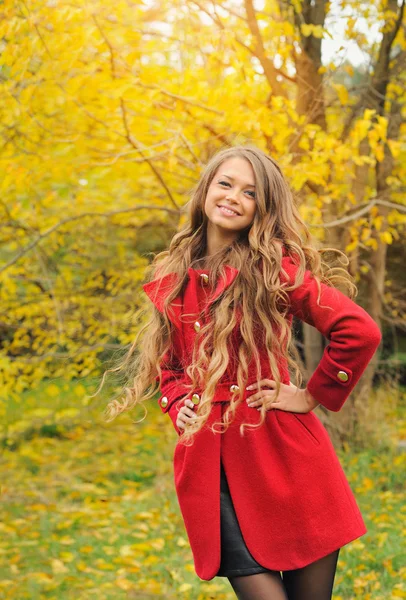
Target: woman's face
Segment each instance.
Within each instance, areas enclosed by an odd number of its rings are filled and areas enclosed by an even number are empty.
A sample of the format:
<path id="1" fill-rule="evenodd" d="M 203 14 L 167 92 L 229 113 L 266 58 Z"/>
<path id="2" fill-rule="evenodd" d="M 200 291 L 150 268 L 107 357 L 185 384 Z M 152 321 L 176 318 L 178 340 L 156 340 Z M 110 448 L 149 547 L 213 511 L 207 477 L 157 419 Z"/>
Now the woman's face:
<path id="1" fill-rule="evenodd" d="M 224 161 L 217 170 L 208 189 L 205 204 L 205 212 L 212 226 L 221 229 L 223 233 L 230 232 L 237 232 L 251 225 L 256 211 L 255 180 L 254 172 L 250 163 L 245 159 L 238 157 L 233 157 Z M 225 207 L 231 209 L 231 214 Z"/>

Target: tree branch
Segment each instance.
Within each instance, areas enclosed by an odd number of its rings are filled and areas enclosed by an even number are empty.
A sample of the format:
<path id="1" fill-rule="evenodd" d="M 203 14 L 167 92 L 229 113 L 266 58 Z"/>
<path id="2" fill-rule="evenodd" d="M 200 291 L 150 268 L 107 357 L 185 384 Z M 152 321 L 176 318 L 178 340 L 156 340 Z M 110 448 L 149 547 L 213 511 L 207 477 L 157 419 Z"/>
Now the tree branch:
<path id="1" fill-rule="evenodd" d="M 19 261 L 18 260 L 39 244 L 43 239 L 47 237 L 67 223 L 73 222 L 87 217 L 104 218 L 109 218 L 116 215 L 132 212 L 144 209 L 151 210 L 161 210 L 176 215 L 180 215 L 181 209 L 174 209 L 153 205 L 148 204 L 144 205 L 139 205 L 135 207 L 126 209 L 120 209 L 106 213 L 88 212 L 63 219 L 42 233 L 13 257 L 10 261 L 0 268 L 0 273 L 4 271 Z"/>

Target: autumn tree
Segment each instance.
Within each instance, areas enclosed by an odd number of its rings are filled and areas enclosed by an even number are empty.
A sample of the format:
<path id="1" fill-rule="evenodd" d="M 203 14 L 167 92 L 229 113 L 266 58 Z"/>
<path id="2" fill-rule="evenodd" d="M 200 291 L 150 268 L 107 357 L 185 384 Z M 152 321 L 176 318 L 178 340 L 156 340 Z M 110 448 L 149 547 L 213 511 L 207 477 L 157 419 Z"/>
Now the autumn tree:
<path id="1" fill-rule="evenodd" d="M 397 280 L 391 278 L 390 249 L 400 244 L 405 222 L 404 172 L 404 3 L 391 0 L 363 5 L 343 1 L 338 7 L 321 0 L 265 1 L 261 6 L 249 0 L 242 3 L 202 1 L 141 3 L 88 1 L 85 5 L 28 0 L 1 5 L 1 153 L 2 163 L 0 292 L 2 304 L 0 348 L 2 395 L 4 402 L 45 377 L 97 377 L 109 356 L 131 342 L 137 325 L 131 318 L 141 301 L 138 287 L 152 253 L 164 248 L 184 218 L 184 206 L 206 160 L 220 146 L 252 142 L 273 155 L 280 163 L 300 201 L 300 210 L 321 246 L 335 245 L 350 255 L 352 272 L 363 293 L 359 299 L 382 327 L 404 328 L 404 305 Z M 306 327 L 304 333 L 305 366 L 311 371 L 324 345 L 317 332 Z M 324 58 L 323 46 L 337 22 L 343 23 L 342 48 L 332 60 Z M 364 69 L 352 62 L 350 49 L 355 45 L 370 58 Z M 371 366 L 366 384 L 370 385 L 376 365 Z M 376 36 L 362 33 L 378 29 Z"/>

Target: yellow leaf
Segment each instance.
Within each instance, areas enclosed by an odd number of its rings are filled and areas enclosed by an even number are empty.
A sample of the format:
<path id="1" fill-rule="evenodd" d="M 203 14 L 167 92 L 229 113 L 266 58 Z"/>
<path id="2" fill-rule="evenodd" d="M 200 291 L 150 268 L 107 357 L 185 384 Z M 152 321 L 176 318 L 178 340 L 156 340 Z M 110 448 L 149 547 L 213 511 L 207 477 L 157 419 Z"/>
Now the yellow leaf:
<path id="1" fill-rule="evenodd" d="M 138 512 L 136 515 L 137 518 L 150 519 L 154 517 L 153 513 L 146 511 L 140 511 L 142 512 Z"/>
<path id="2" fill-rule="evenodd" d="M 332 84 L 337 93 L 340 103 L 344 106 L 348 104 L 349 102 L 349 95 L 348 90 L 344 85 L 340 84 Z"/>
<path id="3" fill-rule="evenodd" d="M 47 408 L 38 408 L 31 410 L 26 413 L 28 416 L 35 417 L 47 417 L 51 415 L 52 413 L 51 409 Z"/>
<path id="4" fill-rule="evenodd" d="M 375 129 L 381 140 L 386 141 L 387 131 L 388 122 L 387 118 L 379 115 L 377 117 L 377 122 L 375 125 Z"/>
<path id="5" fill-rule="evenodd" d="M 393 238 L 390 232 L 389 231 L 385 231 L 385 232 L 380 233 L 380 240 L 389 245 L 392 244 L 393 240 Z"/>
<path id="6" fill-rule="evenodd" d="M 74 557 L 73 553 L 69 552 L 62 552 L 60 553 L 60 557 L 63 561 L 67 562 L 71 562 L 73 561 L 75 557 Z"/>
<path id="7" fill-rule="evenodd" d="M 185 539 L 181 537 L 179 537 L 176 543 L 177 543 L 178 546 L 182 547 L 186 547 L 188 546 L 188 542 Z"/>
<path id="8" fill-rule="evenodd" d="M 374 488 L 374 482 L 371 478 L 365 477 L 364 477 L 362 481 L 364 491 L 368 491 Z"/>
<path id="9" fill-rule="evenodd" d="M 125 591 L 129 590 L 134 587 L 134 582 L 133 584 L 130 580 L 123 578 L 115 580 L 115 583 L 119 588 Z"/>
<path id="10" fill-rule="evenodd" d="M 308 37 L 312 35 L 312 36 L 320 39 L 323 38 L 325 31 L 321 25 L 308 24 L 304 23 L 302 24 L 301 25 L 301 32 L 304 37 Z"/>
<path id="11" fill-rule="evenodd" d="M 74 394 L 79 397 L 83 397 L 86 393 L 86 390 L 84 386 L 80 384 L 77 384 L 73 389 Z"/>
<path id="12" fill-rule="evenodd" d="M 164 538 L 157 538 L 155 539 L 149 541 L 149 542 L 152 548 L 159 551 L 163 549 L 165 545 L 165 541 Z"/>
<path id="13" fill-rule="evenodd" d="M 53 573 L 57 574 L 60 573 L 65 573 L 69 571 L 69 570 L 60 559 L 52 559 L 51 561 L 51 565 Z"/>
<path id="14" fill-rule="evenodd" d="M 376 112 L 376 110 L 374 109 L 365 109 L 364 112 L 363 119 L 366 120 L 370 120 L 372 117 Z"/>
<path id="15" fill-rule="evenodd" d="M 378 161 L 381 162 L 384 160 L 384 149 L 383 144 L 378 144 L 375 149 L 375 155 Z"/>
<path id="16" fill-rule="evenodd" d="M 394 140 L 388 139 L 387 142 L 388 146 L 393 157 L 395 158 L 399 157 L 401 146 L 401 142 Z"/>
<path id="17" fill-rule="evenodd" d="M 45 388 L 46 394 L 53 398 L 59 396 L 60 392 L 60 391 L 59 387 L 54 384 L 50 384 Z"/>
<path id="18" fill-rule="evenodd" d="M 399 589 L 393 589 L 391 593 L 391 599 L 394 598 L 406 598 L 406 591 Z"/>
<path id="19" fill-rule="evenodd" d="M 79 409 L 75 408 L 71 407 L 73 408 L 66 408 L 59 411 L 55 413 L 55 418 L 56 420 L 60 419 L 69 418 L 75 417 L 79 415 Z"/>
<path id="20" fill-rule="evenodd" d="M 76 568 L 76 569 L 82 572 L 91 572 L 91 570 L 85 562 L 81 561 L 75 564 Z"/>
<path id="21" fill-rule="evenodd" d="M 371 230 L 367 228 L 364 228 L 362 231 L 361 237 L 361 241 L 365 242 L 365 241 L 369 239 L 371 234 Z"/>
<path id="22" fill-rule="evenodd" d="M 377 251 L 378 248 L 378 244 L 376 239 L 374 238 L 368 238 L 370 239 L 366 240 L 365 245 L 370 247 Z"/>

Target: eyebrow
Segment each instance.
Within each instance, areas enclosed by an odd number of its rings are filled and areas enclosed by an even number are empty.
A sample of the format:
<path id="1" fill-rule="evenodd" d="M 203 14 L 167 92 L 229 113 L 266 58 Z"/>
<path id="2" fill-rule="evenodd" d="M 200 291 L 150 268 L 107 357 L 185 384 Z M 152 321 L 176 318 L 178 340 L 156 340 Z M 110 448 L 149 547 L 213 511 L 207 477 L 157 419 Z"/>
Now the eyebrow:
<path id="1" fill-rule="evenodd" d="M 256 185 L 252 184 L 246 183 L 248 184 L 244 184 L 248 187 L 254 187 L 255 189 L 255 186 Z M 225 174 L 221 174 L 224 176 L 232 180 L 234 180 L 234 178 Z"/>

